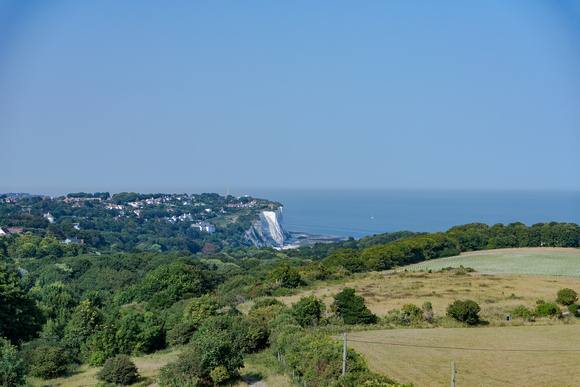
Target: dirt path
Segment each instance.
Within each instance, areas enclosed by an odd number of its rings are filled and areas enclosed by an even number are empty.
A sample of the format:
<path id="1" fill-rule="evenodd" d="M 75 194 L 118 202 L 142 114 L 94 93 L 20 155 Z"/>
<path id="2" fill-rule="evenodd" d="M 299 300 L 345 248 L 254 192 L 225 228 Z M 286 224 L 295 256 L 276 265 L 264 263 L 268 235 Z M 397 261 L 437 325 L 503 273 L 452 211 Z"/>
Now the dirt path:
<path id="1" fill-rule="evenodd" d="M 262 387 L 267 387 L 267 384 L 264 382 L 256 378 L 243 375 L 242 374 L 242 379 L 249 385 L 247 386 Z"/>

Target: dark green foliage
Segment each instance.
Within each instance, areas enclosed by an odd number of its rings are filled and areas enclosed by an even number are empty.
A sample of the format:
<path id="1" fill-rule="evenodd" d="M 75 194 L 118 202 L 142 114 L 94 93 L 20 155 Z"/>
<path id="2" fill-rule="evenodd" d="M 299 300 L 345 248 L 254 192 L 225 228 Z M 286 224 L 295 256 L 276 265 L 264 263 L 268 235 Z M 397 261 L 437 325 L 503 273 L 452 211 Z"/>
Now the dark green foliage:
<path id="1" fill-rule="evenodd" d="M 297 321 L 302 327 L 311 326 L 318 326 L 321 321 L 324 312 L 326 308 L 323 302 L 319 300 L 314 296 L 307 297 L 303 297 L 296 303 L 292 305 L 292 310 L 293 314 Z"/>
<path id="2" fill-rule="evenodd" d="M 18 349 L 7 340 L 0 337 L 0 386 L 9 387 L 15 387 L 24 386 L 26 381 L 23 361 L 18 354 Z"/>
<path id="3" fill-rule="evenodd" d="M 282 265 L 269 272 L 266 281 L 273 283 L 282 287 L 291 288 L 295 288 L 301 284 L 301 278 L 299 272 L 294 268 L 286 265 Z"/>
<path id="4" fill-rule="evenodd" d="M 460 322 L 464 322 L 470 325 L 474 325 L 479 322 L 479 318 L 478 314 L 480 310 L 479 305 L 474 301 L 470 300 L 460 301 L 462 300 L 457 300 L 448 306 L 446 311 L 448 316 L 453 318 Z"/>
<path id="5" fill-rule="evenodd" d="M 579 312 L 580 305 L 576 304 L 570 304 L 572 305 L 568 305 L 568 310 L 573 316 L 578 317 L 580 316 L 580 310 Z"/>
<path id="6" fill-rule="evenodd" d="M 79 354 L 82 346 L 87 342 L 91 335 L 95 333 L 99 326 L 99 325 L 103 323 L 103 318 L 101 312 L 91 304 L 89 300 L 85 300 L 76 307 L 65 329 L 64 342 L 67 348 L 75 355 Z"/>
<path id="7" fill-rule="evenodd" d="M 373 324 L 377 322 L 378 318 L 368 309 L 364 303 L 364 298 L 361 296 L 355 295 L 355 290 L 351 288 L 347 288 L 334 296 L 334 302 L 332 305 L 332 309 L 339 318 L 342 318 L 345 324 Z"/>
<path id="8" fill-rule="evenodd" d="M 293 369 L 295 373 L 303 379 L 308 386 L 340 386 L 342 363 L 342 344 L 332 340 L 329 336 L 315 330 L 304 330 L 299 327 L 289 325 L 273 338 L 272 345 L 276 351 L 280 353 L 287 365 Z M 347 375 L 368 372 L 368 367 L 364 359 L 351 348 L 347 348 Z"/>
<path id="9" fill-rule="evenodd" d="M 211 317 L 215 316 L 219 307 L 220 306 L 216 297 L 209 295 L 203 295 L 203 296 L 190 300 L 184 310 L 184 322 L 186 322 L 197 328 L 206 320 Z"/>
<path id="10" fill-rule="evenodd" d="M 446 232 L 446 234 L 457 241 L 461 251 L 473 251 L 487 249 L 492 249 L 514 247 L 537 247 L 541 246 L 554 247 L 578 247 L 580 243 L 580 228 L 577 224 L 571 223 L 539 223 L 532 226 L 528 227 L 521 223 L 517 222 L 505 226 L 500 223 L 490 227 L 485 224 L 480 223 L 476 223 L 453 227 Z"/>
<path id="11" fill-rule="evenodd" d="M 530 320 L 533 314 L 531 310 L 523 305 L 518 305 L 520 306 L 516 306 L 512 312 L 512 317 L 515 318 L 521 318 L 525 320 Z"/>
<path id="12" fill-rule="evenodd" d="M 241 353 L 250 353 L 265 348 L 268 338 L 268 331 L 265 323 L 253 317 L 220 315 L 215 317 L 207 319 L 194 336 L 199 337 L 210 336 L 214 334 L 220 335 L 225 334 L 229 342 L 233 345 L 235 350 Z"/>
<path id="13" fill-rule="evenodd" d="M 105 362 L 103 367 L 97 375 L 97 379 L 118 385 L 128 385 L 134 383 L 139 379 L 138 369 L 128 356 L 120 354 L 112 358 L 110 358 Z"/>
<path id="14" fill-rule="evenodd" d="M 565 306 L 571 305 L 571 304 L 575 303 L 578 299 L 577 292 L 569 288 L 565 288 L 558 291 L 557 294 L 556 302 Z"/>
<path id="15" fill-rule="evenodd" d="M 538 304 L 534 310 L 534 314 L 539 317 L 560 317 L 561 315 L 561 311 L 558 306 L 554 303 L 550 303 L 544 302 L 545 303 Z"/>
<path id="16" fill-rule="evenodd" d="M 326 268 L 331 269 L 342 267 L 349 271 L 354 273 L 363 271 L 368 270 L 364 264 L 364 260 L 358 250 L 350 249 L 344 249 L 336 252 L 324 259 L 322 263 Z"/>
<path id="17" fill-rule="evenodd" d="M 43 379 L 49 379 L 62 376 L 67 372 L 69 361 L 68 355 L 65 349 L 61 347 L 50 345 L 42 344 L 40 345 L 31 347 L 29 350 L 25 351 L 24 360 L 30 374 Z"/>
<path id="18" fill-rule="evenodd" d="M 219 367 L 219 373 L 224 380 L 237 377 L 239 374 L 239 370 L 243 365 L 243 360 L 241 352 L 235 348 L 232 342 L 230 334 L 222 330 L 217 329 L 209 331 L 201 330 L 194 337 L 189 345 L 182 351 L 177 360 L 168 364 L 161 369 L 159 382 L 160 386 L 211 386 L 212 372 Z M 216 370 L 214 377 L 218 372 Z"/>
<path id="19" fill-rule="evenodd" d="M 185 345 L 189 342 L 196 330 L 196 327 L 192 324 L 188 322 L 176 324 L 167 334 L 166 340 L 168 345 L 173 346 Z"/>
<path id="20" fill-rule="evenodd" d="M 171 264 L 161 266 L 147 275 L 147 277 L 139 284 L 136 294 L 137 301 L 149 301 L 148 308 L 155 309 L 168 308 L 175 302 L 183 298 L 189 298 L 203 294 L 208 289 L 209 285 L 199 269 L 187 265 L 179 262 L 175 262 Z"/>
<path id="21" fill-rule="evenodd" d="M 21 340 L 28 340 L 35 336 L 42 326 L 44 318 L 40 310 L 36 305 L 34 301 L 27 296 L 14 275 L 10 274 L 4 269 L 0 267 L 0 337 L 5 337 L 15 345 Z"/>
<path id="22" fill-rule="evenodd" d="M 284 306 L 282 302 L 275 298 L 267 297 L 269 298 L 258 299 L 250 309 L 250 311 L 252 311 L 258 309 L 275 305 Z"/>
<path id="23" fill-rule="evenodd" d="M 165 333 L 162 327 L 162 322 L 159 316 L 151 312 L 143 312 L 133 309 L 123 309 L 120 317 L 116 323 L 116 344 L 120 353 L 126 354 L 130 354 L 134 352 L 150 353 L 154 351 L 165 347 Z"/>

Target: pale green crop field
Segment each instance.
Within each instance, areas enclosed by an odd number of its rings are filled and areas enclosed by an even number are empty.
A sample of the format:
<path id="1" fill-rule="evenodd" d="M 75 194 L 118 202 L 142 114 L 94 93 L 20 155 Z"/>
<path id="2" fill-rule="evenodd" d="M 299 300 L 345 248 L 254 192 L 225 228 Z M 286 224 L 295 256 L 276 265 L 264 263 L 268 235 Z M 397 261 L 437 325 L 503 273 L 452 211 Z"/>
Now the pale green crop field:
<path id="1" fill-rule="evenodd" d="M 448 267 L 457 268 L 461 265 L 475 269 L 479 273 L 513 274 L 518 275 L 535 275 L 580 277 L 580 250 L 567 252 L 559 251 L 534 251 L 513 249 L 511 250 L 482 252 L 438 259 L 404 267 L 396 271 L 402 271 L 406 269 L 410 271 L 431 270 L 436 271 Z"/>

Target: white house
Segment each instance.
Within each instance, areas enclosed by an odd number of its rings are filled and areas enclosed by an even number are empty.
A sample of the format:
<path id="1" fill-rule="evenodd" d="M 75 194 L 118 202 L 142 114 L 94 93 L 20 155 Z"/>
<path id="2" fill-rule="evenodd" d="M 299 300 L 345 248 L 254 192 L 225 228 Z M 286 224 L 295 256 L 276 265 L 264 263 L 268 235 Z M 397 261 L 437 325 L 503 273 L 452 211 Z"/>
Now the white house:
<path id="1" fill-rule="evenodd" d="M 200 231 L 206 232 L 211 234 L 215 232 L 215 226 L 207 222 L 201 221 L 191 225 L 191 227 L 196 227 L 200 229 Z"/>

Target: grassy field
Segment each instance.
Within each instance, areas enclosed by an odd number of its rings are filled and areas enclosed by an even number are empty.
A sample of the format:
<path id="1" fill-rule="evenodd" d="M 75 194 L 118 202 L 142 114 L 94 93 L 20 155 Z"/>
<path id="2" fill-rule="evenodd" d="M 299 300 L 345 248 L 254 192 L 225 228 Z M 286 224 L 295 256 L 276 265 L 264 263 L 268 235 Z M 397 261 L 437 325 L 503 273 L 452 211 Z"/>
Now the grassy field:
<path id="1" fill-rule="evenodd" d="M 143 387 L 152 385 L 157 377 L 159 368 L 176 359 L 179 353 L 176 349 L 172 351 L 162 351 L 148 355 L 131 358 L 137 367 L 141 378 L 140 382 L 133 385 L 135 387 Z M 34 387 L 54 387 L 58 386 L 67 387 L 96 386 L 100 381 L 95 377 L 100 368 L 89 367 L 88 365 L 84 365 L 71 375 L 66 377 L 47 380 L 43 380 L 36 378 L 29 378 L 29 383 Z"/>
<path id="2" fill-rule="evenodd" d="M 580 339 L 578 326 L 570 325 L 557 326 L 526 326 L 503 328 L 404 329 L 394 330 L 359 332 L 348 335 L 348 344 L 367 357 L 372 370 L 385 374 L 401 382 L 412 382 L 417 386 L 431 386 L 450 385 L 451 377 L 451 362 L 456 361 L 456 386 L 580 386 L 580 380 L 577 371 L 580 360 Z"/>
<path id="3" fill-rule="evenodd" d="M 463 266 L 472 268 L 481 273 L 530 275 L 559 276 L 569 276 L 580 277 L 580 249 L 562 249 L 558 250 L 546 249 L 510 249 L 498 251 L 487 251 L 465 254 L 458 256 L 433 260 L 402 268 L 397 271 L 406 269 L 415 271 L 426 270 L 440 270 L 448 266 L 456 267 Z"/>
<path id="4" fill-rule="evenodd" d="M 557 291 L 563 288 L 571 288 L 580 293 L 580 278 L 576 277 L 534 275 L 488 274 L 479 272 L 462 275 L 451 273 L 409 271 L 403 272 L 366 273 L 350 276 L 340 281 L 326 282 L 311 289 L 306 289 L 295 295 L 278 298 L 289 306 L 305 296 L 314 295 L 323 300 L 328 307 L 333 301 L 333 296 L 347 287 L 355 288 L 358 294 L 364 296 L 366 304 L 376 315 L 385 316 L 390 310 L 399 309 L 405 304 L 410 303 L 420 306 L 426 301 L 430 301 L 433 305 L 436 315 L 445 315 L 445 308 L 456 299 L 472 299 L 480 305 L 482 318 L 493 323 L 498 322 L 517 305 L 525 305 L 533 309 L 540 298 L 546 302 L 555 301 Z M 560 261 L 570 261 L 575 257 L 579 258 L 574 271 L 580 267 L 580 252 L 546 251 L 539 252 L 556 264 Z M 463 265 L 473 267 L 471 263 L 479 259 L 480 254 L 452 257 L 460 260 L 457 265 L 451 265 L 448 258 L 434 260 L 429 264 L 438 264 L 442 267 Z M 513 265 L 508 261 L 512 254 L 518 254 L 517 250 L 494 252 L 497 261 L 502 261 L 505 267 Z M 251 303 L 239 306 L 243 310 L 249 309 Z M 481 257 L 486 257 L 488 253 L 482 253 Z"/>
<path id="5" fill-rule="evenodd" d="M 284 387 L 297 385 L 296 381 L 291 378 L 281 367 L 274 357 L 266 353 L 259 353 L 245 356 L 244 361 L 245 367 L 240 370 L 241 375 L 243 379 L 229 384 L 230 387 L 247 387 L 251 383 L 255 383 L 259 381 L 266 383 L 268 387 Z M 141 379 L 138 383 L 131 385 L 134 387 L 141 387 L 156 386 L 155 382 L 158 376 L 161 367 L 177 358 L 179 350 L 161 351 L 150 355 L 135 357 L 132 358 L 138 369 Z M 31 387 L 83 387 L 96 386 L 100 383 L 96 376 L 100 368 L 95 368 L 84 365 L 74 373 L 66 377 L 59 378 L 48 380 L 42 380 L 38 378 L 29 378 L 28 381 Z"/>

